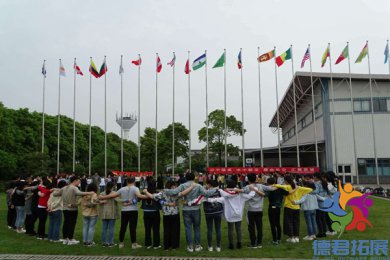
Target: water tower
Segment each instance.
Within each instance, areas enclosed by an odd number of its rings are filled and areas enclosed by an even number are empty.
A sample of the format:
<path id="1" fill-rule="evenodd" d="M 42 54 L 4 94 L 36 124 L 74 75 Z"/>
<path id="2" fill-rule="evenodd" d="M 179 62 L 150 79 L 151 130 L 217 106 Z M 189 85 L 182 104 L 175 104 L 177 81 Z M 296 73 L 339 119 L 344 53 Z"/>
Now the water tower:
<path id="1" fill-rule="evenodd" d="M 122 118 L 116 114 L 116 120 L 117 124 L 123 128 L 124 138 L 125 139 L 127 140 L 129 136 L 129 132 L 132 127 L 136 124 L 137 120 L 136 116 L 133 114 L 125 114 Z"/>

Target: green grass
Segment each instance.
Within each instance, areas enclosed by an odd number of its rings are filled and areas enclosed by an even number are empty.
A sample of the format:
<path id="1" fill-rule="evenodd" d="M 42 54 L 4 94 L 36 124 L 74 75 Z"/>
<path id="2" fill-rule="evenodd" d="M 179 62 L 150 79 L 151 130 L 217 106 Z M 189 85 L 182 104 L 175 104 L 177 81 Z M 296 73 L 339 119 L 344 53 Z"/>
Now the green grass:
<path id="1" fill-rule="evenodd" d="M 204 250 L 198 253 L 187 253 L 185 250 L 186 245 L 185 240 L 183 223 L 181 223 L 181 246 L 179 250 L 174 251 L 154 250 L 152 249 L 148 250 L 144 248 L 136 250 L 130 248 L 129 234 L 127 230 L 125 241 L 125 248 L 120 250 L 117 247 L 113 248 L 104 248 L 99 245 L 88 248 L 81 245 L 67 246 L 46 241 L 40 241 L 24 234 L 19 234 L 8 229 L 6 223 L 6 208 L 5 197 L 2 193 L 0 197 L 0 253 L 7 254 L 48 254 L 71 255 L 99 255 L 103 256 L 107 255 L 160 256 L 192 256 L 215 257 L 235 257 L 239 258 L 248 257 L 271 258 L 275 257 L 282 258 L 312 258 L 313 254 L 312 246 L 312 242 L 302 241 L 298 244 L 289 244 L 285 242 L 286 237 L 282 237 L 282 244 L 278 246 L 270 245 L 271 237 L 267 213 L 268 202 L 265 202 L 263 216 L 263 249 L 249 249 L 245 246 L 249 244 L 249 240 L 246 221 L 244 220 L 242 224 L 243 242 L 244 247 L 240 250 L 231 250 L 227 249 L 227 225 L 224 220 L 222 224 L 222 252 L 207 252 L 206 228 L 204 216 L 202 214 L 201 240 Z M 373 228 L 363 232 L 353 231 L 344 233 L 340 239 L 356 240 L 361 239 L 390 239 L 390 200 L 386 200 L 373 198 L 374 204 L 370 211 L 369 220 L 373 223 Z M 143 214 L 141 209 L 139 215 L 137 238 L 138 242 L 143 246 L 144 242 Z M 78 220 L 75 234 L 75 238 L 79 240 L 82 238 L 82 218 L 80 214 Z M 101 220 L 97 225 L 95 236 L 95 242 L 99 244 L 101 235 Z M 306 236 L 306 226 L 303 217 L 301 213 L 301 222 L 300 237 Z M 117 242 L 119 232 L 120 220 L 116 221 L 115 241 Z M 161 243 L 163 231 L 161 227 Z"/>

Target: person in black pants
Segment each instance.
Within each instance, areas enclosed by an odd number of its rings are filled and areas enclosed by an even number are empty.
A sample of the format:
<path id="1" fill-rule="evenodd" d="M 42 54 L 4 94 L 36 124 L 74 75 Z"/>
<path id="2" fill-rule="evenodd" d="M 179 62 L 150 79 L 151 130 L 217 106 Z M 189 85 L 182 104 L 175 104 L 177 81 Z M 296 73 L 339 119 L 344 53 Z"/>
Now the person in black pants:
<path id="1" fill-rule="evenodd" d="M 16 217 L 16 211 L 15 207 L 12 202 L 12 200 L 14 189 L 16 186 L 16 181 L 11 181 L 9 184 L 8 188 L 6 191 L 6 197 L 8 210 L 7 213 L 7 224 L 9 229 L 16 229 L 15 225 Z"/>
<path id="2" fill-rule="evenodd" d="M 160 214 L 159 210 L 161 209 L 160 203 L 152 199 L 142 200 L 142 205 L 141 207 L 144 211 L 144 215 L 145 241 L 145 247 L 148 249 L 152 247 L 156 249 L 160 248 Z M 148 179 L 148 186 L 147 191 L 152 194 L 156 192 L 156 182 L 152 179 Z M 152 229 L 153 231 L 153 246 L 152 243 Z"/>

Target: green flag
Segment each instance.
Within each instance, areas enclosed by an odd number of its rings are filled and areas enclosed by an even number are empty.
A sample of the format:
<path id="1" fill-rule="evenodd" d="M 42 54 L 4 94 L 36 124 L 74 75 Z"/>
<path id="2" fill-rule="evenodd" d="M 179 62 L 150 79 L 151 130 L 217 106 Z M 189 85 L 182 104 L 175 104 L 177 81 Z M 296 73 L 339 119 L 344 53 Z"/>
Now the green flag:
<path id="1" fill-rule="evenodd" d="M 216 68 L 223 67 L 225 63 L 225 52 L 224 52 L 213 67 L 214 68 Z"/>

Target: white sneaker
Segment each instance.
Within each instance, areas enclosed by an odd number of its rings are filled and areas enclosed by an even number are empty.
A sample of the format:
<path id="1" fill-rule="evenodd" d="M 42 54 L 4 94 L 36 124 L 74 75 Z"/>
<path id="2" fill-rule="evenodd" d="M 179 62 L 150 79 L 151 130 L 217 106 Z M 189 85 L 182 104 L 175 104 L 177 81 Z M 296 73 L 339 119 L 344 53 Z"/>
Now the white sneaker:
<path id="1" fill-rule="evenodd" d="M 149 246 L 147 246 L 146 249 L 150 249 L 154 246 L 151 245 Z"/>
<path id="2" fill-rule="evenodd" d="M 124 243 L 122 242 L 120 242 L 118 246 L 120 250 L 121 249 L 124 248 Z"/>
<path id="3" fill-rule="evenodd" d="M 306 236 L 302 239 L 308 241 L 312 241 L 314 238 L 311 236 Z"/>
<path id="4" fill-rule="evenodd" d="M 156 250 L 161 248 L 161 245 L 157 246 L 152 248 Z"/>
<path id="5" fill-rule="evenodd" d="M 295 243 L 299 243 L 300 242 L 299 237 L 295 237 L 294 240 Z"/>
<path id="6" fill-rule="evenodd" d="M 311 237 L 313 240 L 317 239 L 316 235 L 312 235 Z"/>
<path id="7" fill-rule="evenodd" d="M 187 246 L 187 251 L 192 253 L 194 251 L 192 246 Z"/>
<path id="8" fill-rule="evenodd" d="M 143 247 L 137 243 L 133 243 L 132 245 L 132 249 L 138 249 Z"/>
<path id="9" fill-rule="evenodd" d="M 63 241 L 63 245 L 67 245 L 69 243 L 69 239 L 63 239 L 62 243 Z"/>
<path id="10" fill-rule="evenodd" d="M 335 231 L 327 231 L 326 234 L 327 235 L 333 236 L 337 234 L 337 232 Z"/>
<path id="11" fill-rule="evenodd" d="M 213 252 L 213 247 L 208 247 L 208 251 L 211 252 Z"/>
<path id="12" fill-rule="evenodd" d="M 203 247 L 199 245 L 198 244 L 195 248 L 195 251 L 198 252 L 202 251 L 203 249 Z"/>
<path id="13" fill-rule="evenodd" d="M 289 238 L 285 241 L 288 242 L 294 243 L 293 240 L 295 239 L 291 238 Z"/>
<path id="14" fill-rule="evenodd" d="M 80 241 L 74 239 L 70 239 L 68 242 L 68 245 L 75 245 L 80 243 Z"/>
<path id="15" fill-rule="evenodd" d="M 219 252 L 221 252 L 221 247 L 216 247 L 216 251 Z"/>

